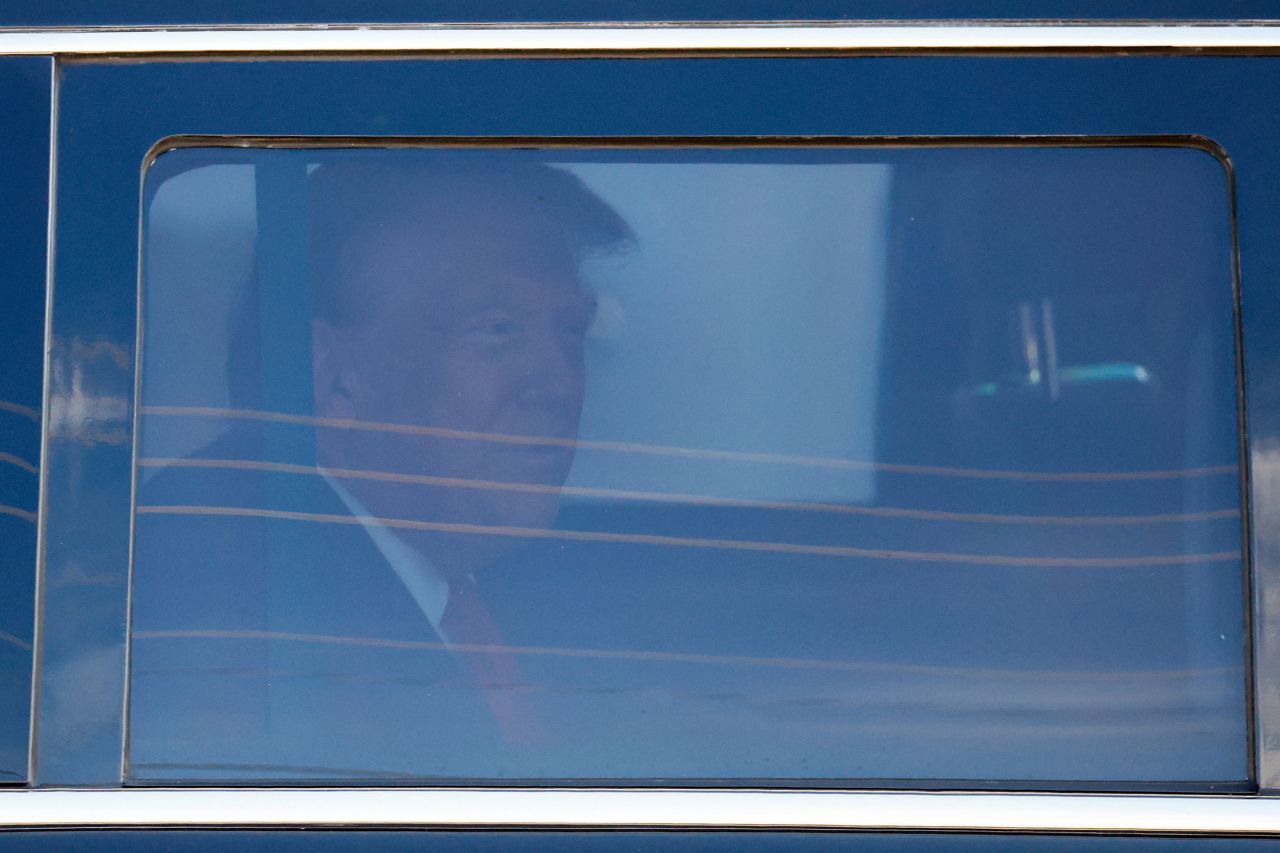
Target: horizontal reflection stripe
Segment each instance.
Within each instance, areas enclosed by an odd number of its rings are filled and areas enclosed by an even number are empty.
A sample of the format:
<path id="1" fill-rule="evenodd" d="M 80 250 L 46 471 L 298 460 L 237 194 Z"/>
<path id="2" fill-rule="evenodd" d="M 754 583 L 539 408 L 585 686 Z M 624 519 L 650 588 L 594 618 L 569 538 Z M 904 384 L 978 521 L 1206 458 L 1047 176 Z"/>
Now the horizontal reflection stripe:
<path id="1" fill-rule="evenodd" d="M 27 510 L 7 505 L 0 505 L 0 515 L 6 515 L 16 517 L 26 521 L 34 523 L 37 517 L 35 513 Z"/>
<path id="2" fill-rule="evenodd" d="M 7 632 L 0 631 L 0 642 L 8 643 L 28 652 L 32 651 L 33 647 L 31 643 Z"/>
<path id="3" fill-rule="evenodd" d="M 611 441 L 481 432 L 427 426 L 298 415 L 265 411 L 210 407 L 146 406 L 140 411 L 148 416 L 227 418 L 423 436 L 456 440 L 479 441 L 521 445 L 569 447 L 576 449 L 675 457 L 851 470 L 872 470 L 892 473 L 1024 481 L 1084 482 L 1175 479 L 1240 473 L 1237 465 L 1225 465 L 1181 469 L 1117 472 L 1044 472 L 965 468 L 877 462 L 823 457 L 718 450 Z"/>
<path id="4" fill-rule="evenodd" d="M 325 472 L 340 479 L 356 479 L 443 487 L 606 498 L 650 502 L 842 514 L 941 521 L 1033 525 L 1134 525 L 1206 521 L 1239 517 L 1239 510 L 1233 509 L 1152 515 L 1108 516 L 1017 515 L 957 512 L 881 506 L 860 506 L 815 502 L 792 502 L 726 498 L 703 495 L 539 484 L 446 477 L 365 470 L 325 468 Z M 318 476 L 322 470 L 313 466 L 252 460 L 174 458 L 151 457 L 138 460 L 141 467 L 245 470 Z"/>
<path id="5" fill-rule="evenodd" d="M 668 683 L 663 694 L 681 701 L 738 704 L 763 708 L 795 706 L 832 713 L 855 712 L 841 719 L 839 726 L 848 733 L 881 734 L 950 730 L 957 735 L 996 737 L 1003 740 L 1055 731 L 1057 735 L 1150 735 L 1157 714 L 1162 733 L 1201 734 L 1216 714 L 1231 713 L 1230 689 L 1220 677 L 1198 674 L 1138 683 L 1120 678 L 1058 679 L 1051 675 L 1035 678 L 974 676 L 966 673 L 923 676 L 868 672 L 839 674 L 860 679 L 858 686 L 828 682 L 829 692 L 800 692 L 787 685 L 759 685 L 728 691 L 711 685 L 698 689 Z M 370 671 L 363 678 L 331 670 L 319 663 L 311 670 L 241 670 L 176 668 L 136 670 L 136 678 L 214 678 L 232 681 L 340 685 L 354 696 L 363 690 L 390 686 L 451 692 L 466 687 L 438 680 L 397 677 Z M 624 702 L 629 695 L 643 701 L 650 689 L 638 684 L 603 687 L 586 684 L 529 683 L 528 679 L 512 686 L 531 698 L 576 701 L 606 694 Z M 993 717 L 984 721 L 971 719 L 974 714 Z M 1229 676 L 1238 680 L 1244 675 L 1238 670 Z M 763 677 L 762 668 L 751 671 Z M 830 677 L 833 672 L 814 670 Z M 645 661 L 627 665 L 646 666 Z"/>
<path id="6" fill-rule="evenodd" d="M 957 675 L 976 677 L 1043 679 L 1068 679 L 1085 681 L 1176 680 L 1202 676 L 1217 676 L 1242 672 L 1240 667 L 1224 667 L 1177 670 L 1091 671 L 1020 670 L 857 661 L 629 650 L 619 650 L 561 647 L 460 644 L 448 645 L 441 642 L 256 630 L 194 629 L 135 631 L 130 636 L 136 640 L 181 639 L 267 640 L 328 645 L 489 654 L 495 652 L 534 656 L 753 666 L 909 674 Z"/>
<path id="7" fill-rule="evenodd" d="M 0 452 L 0 463 L 11 465 L 32 474 L 38 474 L 39 470 L 37 466 L 28 461 L 17 456 L 6 452 Z"/>
<path id="8" fill-rule="evenodd" d="M 1104 568 L 1168 566 L 1240 561 L 1240 551 L 1125 557 L 1068 557 L 989 555 L 946 552 L 921 552 L 747 540 L 681 537 L 596 531 L 567 530 L 425 521 L 368 516 L 364 517 L 238 507 L 183 505 L 138 505 L 136 513 L 191 516 L 251 517 L 316 523 L 359 524 L 371 521 L 393 528 L 455 534 L 572 541 L 589 541 L 858 558 L 899 560 L 996 566 Z"/>
<path id="9" fill-rule="evenodd" d="M 40 414 L 36 409 L 20 404 L 4 400 L 0 400 L 0 411 L 14 413 L 38 422 L 40 421 Z"/>

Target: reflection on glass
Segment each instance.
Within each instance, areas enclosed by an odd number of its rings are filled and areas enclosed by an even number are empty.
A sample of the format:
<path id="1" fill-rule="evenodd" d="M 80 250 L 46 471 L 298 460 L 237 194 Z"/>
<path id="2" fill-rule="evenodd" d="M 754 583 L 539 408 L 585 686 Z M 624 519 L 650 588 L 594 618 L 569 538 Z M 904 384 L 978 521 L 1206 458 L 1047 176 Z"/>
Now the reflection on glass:
<path id="1" fill-rule="evenodd" d="M 1227 186 L 1219 163 L 1189 148 L 933 148 L 884 149 L 184 149 L 165 154 L 148 175 L 129 762 L 135 779 L 358 780 L 365 779 L 982 780 L 1118 783 L 1238 781 L 1246 778 L 1239 490 Z"/>
<path id="2" fill-rule="evenodd" d="M 27 739 L 30 720 L 34 579 L 35 569 L 40 412 L 29 404 L 39 393 L 39 372 L 28 372 L 32 353 L 39 355 L 38 345 L 27 352 L 16 346 L 0 350 L 0 365 L 11 374 L 0 378 L 0 406 L 0 574 L 3 578 L 5 593 L 0 599 L 0 784 L 25 781 L 27 774 Z M 40 306 L 23 304 L 11 305 L 12 325 L 35 324 Z M 9 340 L 19 344 L 30 343 L 29 329 L 15 329 Z"/>

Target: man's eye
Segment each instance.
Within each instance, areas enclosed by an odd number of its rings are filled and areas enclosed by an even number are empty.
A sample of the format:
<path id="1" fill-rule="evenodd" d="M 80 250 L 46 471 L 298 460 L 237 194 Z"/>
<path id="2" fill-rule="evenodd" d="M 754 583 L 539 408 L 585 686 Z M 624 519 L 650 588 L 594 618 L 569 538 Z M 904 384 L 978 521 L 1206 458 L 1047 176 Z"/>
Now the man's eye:
<path id="1" fill-rule="evenodd" d="M 492 346 L 505 344 L 519 334 L 521 330 L 520 325 L 516 321 L 498 319 L 476 323 L 466 328 L 463 333 L 464 339 L 469 343 L 484 346 Z"/>

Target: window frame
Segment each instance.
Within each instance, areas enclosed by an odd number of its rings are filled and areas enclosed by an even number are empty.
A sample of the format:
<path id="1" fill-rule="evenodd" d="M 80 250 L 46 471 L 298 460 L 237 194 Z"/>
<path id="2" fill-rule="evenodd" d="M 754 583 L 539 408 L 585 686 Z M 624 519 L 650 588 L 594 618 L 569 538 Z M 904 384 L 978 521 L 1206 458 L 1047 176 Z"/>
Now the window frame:
<path id="1" fill-rule="evenodd" d="M 665 151 L 713 152 L 736 149 L 753 152 L 773 152 L 790 162 L 809 153 L 822 158 L 825 152 L 847 152 L 858 157 L 875 157 L 877 152 L 911 152 L 1032 151 L 1056 152 L 1124 149 L 1134 154 L 1173 149 L 1190 156 L 1209 155 L 1215 175 L 1222 179 L 1223 201 L 1228 201 L 1233 190 L 1231 166 L 1223 151 L 1204 138 L 1193 136 L 1115 137 L 1037 137 L 1031 141 L 1005 137 L 916 137 L 893 141 L 876 138 L 829 137 L 667 137 L 655 138 L 633 137 L 503 137 L 496 140 L 491 137 L 339 137 L 294 137 L 174 136 L 158 141 L 144 160 L 143 175 L 149 186 L 148 198 L 155 195 L 161 182 L 175 174 L 173 164 L 151 173 L 152 166 L 175 152 L 206 152 L 214 163 L 243 166 L 259 162 L 259 155 L 268 151 L 312 152 L 321 159 L 326 152 L 375 152 L 393 155 L 397 152 L 417 150 L 514 151 L 530 148 L 570 157 L 574 151 L 584 151 L 591 160 L 600 155 Z M 673 783 L 689 789 L 735 786 L 763 786 L 781 789 L 821 788 L 828 791 L 855 788 L 894 790 L 910 789 L 943 790 L 958 786 L 987 791 L 1011 791 L 1174 792 L 1241 792 L 1252 790 L 1251 781 L 1204 781 L 1083 779 L 1075 781 L 1058 777 L 1032 780 L 949 776 L 900 778 L 868 774 L 850 779 L 817 777 L 813 778 L 737 778 L 681 779 Z M 296 413 L 310 411 L 311 401 L 297 396 L 301 369 L 307 378 L 305 396 L 309 397 L 309 357 L 305 345 L 298 345 L 296 330 L 301 319 L 291 313 L 279 329 L 273 330 L 273 338 L 291 340 L 287 367 L 274 374 L 278 401 L 261 406 L 270 412 L 287 411 L 296 414 L 284 416 L 287 422 L 301 423 Z M 250 769 L 244 779 L 224 776 L 166 781 L 164 771 L 158 778 L 135 766 L 125 778 L 125 785 L 150 787 L 167 785 L 199 787 L 214 784 L 258 784 L 264 786 L 289 784 L 255 777 Z M 149 409 L 139 386 L 136 407 L 140 419 L 156 419 L 166 415 L 182 415 L 152 396 L 150 405 L 164 411 Z M 1229 280 L 1234 288 L 1234 222 L 1223 222 L 1224 229 L 1215 236 L 1225 239 L 1233 266 L 1213 289 L 1215 296 L 1221 296 L 1217 286 Z M 233 414 L 211 409 L 198 411 L 201 417 L 218 419 L 220 413 L 230 416 L 229 424 L 270 422 L 275 416 L 263 415 L 266 421 L 258 421 L 250 411 Z M 598 781 L 624 789 L 643 788 L 652 783 L 653 776 L 632 777 L 620 774 L 616 778 Z M 296 459 L 311 464 L 311 452 L 297 447 L 288 440 L 276 437 L 274 453 L 303 454 Z M 503 781 L 461 776 L 457 783 L 483 787 L 502 786 Z M 138 358 L 146 357 L 148 331 L 143 323 L 138 330 Z M 325 778 L 295 784 L 321 786 L 325 784 L 376 784 L 361 780 L 349 783 L 339 778 L 331 781 Z M 126 684 L 124 728 L 130 729 L 131 682 Z M 554 787 L 564 782 L 554 777 L 519 783 Z M 143 514 L 163 508 L 149 507 L 145 488 L 136 511 Z M 1243 575 L 1243 536 L 1233 544 L 1240 554 L 1238 569 Z M 154 281 L 148 286 L 153 300 L 159 305 L 161 296 Z M 1235 596 L 1235 592 L 1210 595 L 1218 603 Z M 147 577 L 154 579 L 155 561 L 138 560 L 149 567 Z M 289 308 L 278 301 L 273 304 L 273 317 Z M 139 316 L 146 311 L 143 287 L 139 293 Z M 1238 408 L 1233 413 L 1237 433 L 1243 416 Z M 1238 346 L 1238 329 L 1233 326 L 1228 334 L 1233 336 L 1232 346 Z M 153 700 L 145 705 L 152 720 L 157 706 Z M 418 783 L 412 778 L 392 785 L 411 786 Z M 263 260 L 266 265 L 279 270 L 281 262 Z M 146 608 L 153 621 L 159 607 Z M 127 660 L 132 662 L 132 636 L 127 651 Z M 1235 306 L 1222 302 L 1220 306 L 1234 313 Z M 134 477 L 141 477 L 147 469 L 140 466 Z M 177 765 L 164 765 L 170 776 Z M 291 299 L 289 305 L 297 309 L 302 304 Z M 206 502 L 195 497 L 182 499 L 202 503 Z M 139 252 L 146 252 L 145 236 Z M 1227 358 L 1234 364 L 1234 348 Z M 161 760 L 149 750 L 150 760 Z M 1229 572 L 1237 566 L 1222 565 Z M 151 371 L 157 369 L 153 355 Z M 270 258 L 269 249 L 260 259 Z M 129 623 L 135 623 L 132 608 Z M 892 429 L 881 424 L 879 431 Z"/>

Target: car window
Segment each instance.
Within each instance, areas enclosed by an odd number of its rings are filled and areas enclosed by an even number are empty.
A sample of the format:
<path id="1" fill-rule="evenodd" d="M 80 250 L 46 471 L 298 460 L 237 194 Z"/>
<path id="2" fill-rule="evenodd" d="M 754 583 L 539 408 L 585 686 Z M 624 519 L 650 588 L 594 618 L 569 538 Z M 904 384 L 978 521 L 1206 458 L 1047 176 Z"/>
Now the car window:
<path id="1" fill-rule="evenodd" d="M 813 784 L 1055 781 L 1093 786 L 1238 782 L 1248 779 L 1233 263 L 1228 174 L 1203 148 L 1140 145 L 684 145 L 350 148 L 253 142 L 176 148 L 150 168 L 145 193 L 131 653 L 129 774 L 136 780 L 596 780 Z"/>

